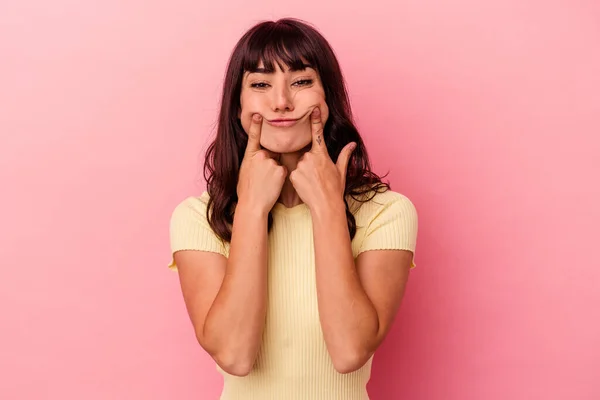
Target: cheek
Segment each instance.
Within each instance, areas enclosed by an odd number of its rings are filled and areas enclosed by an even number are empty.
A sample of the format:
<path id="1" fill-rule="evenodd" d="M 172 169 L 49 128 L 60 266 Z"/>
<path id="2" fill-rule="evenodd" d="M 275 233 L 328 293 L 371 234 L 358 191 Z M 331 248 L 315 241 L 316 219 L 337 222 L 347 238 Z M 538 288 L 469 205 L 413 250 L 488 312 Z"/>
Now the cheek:
<path id="1" fill-rule="evenodd" d="M 324 124 L 327 120 L 329 116 L 329 109 L 325 100 L 325 96 L 323 90 L 305 90 L 307 91 L 302 91 L 297 94 L 296 103 L 296 107 L 300 107 L 308 109 L 312 109 L 313 107 L 318 106 L 321 112 L 321 118 Z"/>
<path id="2" fill-rule="evenodd" d="M 252 115 L 256 113 L 263 114 L 262 109 L 262 104 L 261 100 L 258 96 L 246 95 L 242 94 L 240 97 L 240 110 L 238 116 L 240 118 L 242 126 L 247 133 L 249 129 L 251 122 Z"/>

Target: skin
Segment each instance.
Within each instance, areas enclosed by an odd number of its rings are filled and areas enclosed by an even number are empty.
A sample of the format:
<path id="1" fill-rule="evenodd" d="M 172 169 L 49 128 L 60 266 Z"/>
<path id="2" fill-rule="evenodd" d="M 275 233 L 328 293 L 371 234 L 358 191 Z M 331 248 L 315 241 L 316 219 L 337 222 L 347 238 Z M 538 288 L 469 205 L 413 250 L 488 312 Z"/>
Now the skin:
<path id="1" fill-rule="evenodd" d="M 323 125 L 318 113 L 313 113 L 312 126 L 313 145 L 310 151 L 304 154 L 294 171 L 290 174 L 292 183 L 298 194 L 310 208 L 313 224 L 318 305 L 320 320 L 326 345 L 335 369 L 341 373 L 350 373 L 362 367 L 374 353 L 385 338 L 390 329 L 404 294 L 412 259 L 412 252 L 403 250 L 381 250 L 362 252 L 355 261 L 352 253 L 350 236 L 348 231 L 343 196 L 348 160 L 353 149 L 352 143 L 343 148 L 336 164 L 331 161 L 324 142 L 320 141 Z"/>
<path id="2" fill-rule="evenodd" d="M 313 225 L 319 315 L 327 349 L 338 373 L 349 373 L 362 367 L 386 337 L 402 299 L 409 273 L 413 253 L 403 250 L 380 250 L 363 252 L 354 260 L 347 224 L 343 196 L 348 161 L 355 146 L 351 142 L 343 149 L 336 164 L 332 162 L 324 142 L 323 127 L 328 115 L 323 89 L 316 71 L 308 68 L 303 71 L 277 70 L 272 74 L 253 73 L 245 74 L 242 87 L 240 118 L 249 138 L 238 181 L 238 203 L 234 219 L 229 259 L 214 253 L 195 251 L 175 252 L 184 299 L 200 344 L 227 373 L 240 376 L 247 375 L 252 369 L 260 346 L 266 314 L 267 294 L 267 220 L 269 212 L 277 200 L 289 208 L 304 202 L 310 209 Z M 268 121 L 277 118 L 300 118 L 294 127 L 279 128 L 269 125 Z M 303 79 L 312 79 L 312 83 L 297 83 Z"/>
<path id="3" fill-rule="evenodd" d="M 318 72 L 309 67 L 300 71 L 282 70 L 276 65 L 276 73 L 244 73 L 240 98 L 241 111 L 239 116 L 243 127 L 248 133 L 253 114 L 260 114 L 263 118 L 260 139 L 261 148 L 269 150 L 271 156 L 289 171 L 293 171 L 301 158 L 311 147 L 312 141 L 311 112 L 318 107 L 320 111 L 323 124 L 328 120 L 329 111 L 325 98 L 325 94 Z M 302 200 L 287 177 L 278 201 L 287 207 L 292 207 L 302 203 Z M 271 126 L 268 121 L 278 118 L 285 118 L 300 119 L 294 126 L 284 128 Z M 264 68 L 262 63 L 257 67 Z"/>

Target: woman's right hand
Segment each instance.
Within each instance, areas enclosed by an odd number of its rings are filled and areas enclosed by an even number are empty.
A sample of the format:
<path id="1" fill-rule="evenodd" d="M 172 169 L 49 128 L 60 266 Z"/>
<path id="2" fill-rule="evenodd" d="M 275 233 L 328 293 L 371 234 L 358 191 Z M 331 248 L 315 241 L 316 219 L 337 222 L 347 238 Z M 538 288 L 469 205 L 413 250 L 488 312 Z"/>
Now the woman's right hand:
<path id="1" fill-rule="evenodd" d="M 251 121 L 248 134 L 248 141 L 244 157 L 241 164 L 237 186 L 238 205 L 242 204 L 252 210 L 268 213 L 272 208 L 279 197 L 284 183 L 287 176 L 287 171 L 285 167 L 279 164 L 277 155 L 267 150 L 261 149 L 260 142 L 262 123 L 262 117 L 258 114 L 254 114 Z"/>

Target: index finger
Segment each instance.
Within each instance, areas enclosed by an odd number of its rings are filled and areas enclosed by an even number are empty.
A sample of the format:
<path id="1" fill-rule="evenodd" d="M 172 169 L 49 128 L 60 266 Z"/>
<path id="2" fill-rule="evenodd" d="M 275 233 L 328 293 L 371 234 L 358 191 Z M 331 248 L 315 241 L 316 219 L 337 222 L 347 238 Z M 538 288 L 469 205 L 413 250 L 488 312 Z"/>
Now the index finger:
<path id="1" fill-rule="evenodd" d="M 248 142 L 246 148 L 246 154 L 253 154 L 257 152 L 261 149 L 260 145 L 260 141 L 262 124 L 262 116 L 259 114 L 255 114 L 252 116 L 251 123 L 249 128 L 248 137 Z"/>
<path id="2" fill-rule="evenodd" d="M 324 140 L 323 131 L 323 126 L 321 118 L 321 113 L 319 107 L 315 107 L 311 113 L 311 127 L 313 142 L 312 147 L 310 151 L 317 154 L 328 154 L 327 148 Z"/>

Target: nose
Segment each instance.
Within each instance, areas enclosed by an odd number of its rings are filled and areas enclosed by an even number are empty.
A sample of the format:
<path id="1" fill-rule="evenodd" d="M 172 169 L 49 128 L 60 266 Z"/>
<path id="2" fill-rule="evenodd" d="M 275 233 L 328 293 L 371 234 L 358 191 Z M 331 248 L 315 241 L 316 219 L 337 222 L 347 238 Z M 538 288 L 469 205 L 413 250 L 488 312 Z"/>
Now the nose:
<path id="1" fill-rule="evenodd" d="M 282 85 L 272 91 L 274 97 L 272 101 L 272 108 L 274 112 L 288 112 L 294 110 L 292 94 L 290 89 L 286 85 Z"/>

